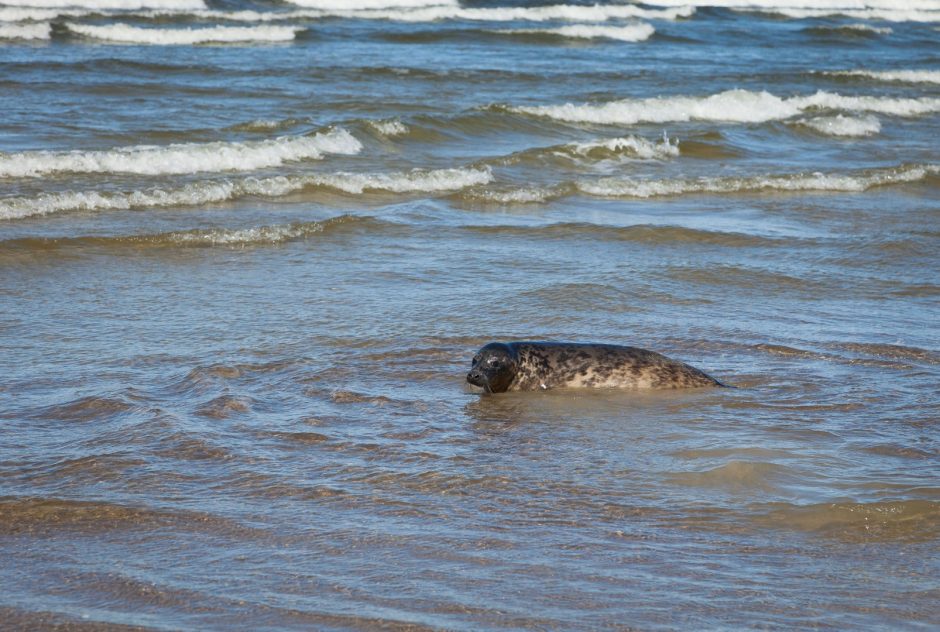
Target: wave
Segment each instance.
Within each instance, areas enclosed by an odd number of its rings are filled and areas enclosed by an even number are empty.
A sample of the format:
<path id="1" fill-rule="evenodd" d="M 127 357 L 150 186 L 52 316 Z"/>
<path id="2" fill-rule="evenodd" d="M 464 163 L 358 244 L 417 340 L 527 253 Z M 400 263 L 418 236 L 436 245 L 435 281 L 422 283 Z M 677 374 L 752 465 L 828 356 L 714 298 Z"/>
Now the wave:
<path id="1" fill-rule="evenodd" d="M 797 8 L 774 6 L 769 6 L 763 8 L 733 7 L 737 10 L 751 12 L 767 12 L 795 19 L 811 19 L 844 16 L 852 19 L 877 20 L 892 22 L 925 22 L 930 23 L 940 21 L 940 10 L 908 8 Z"/>
<path id="2" fill-rule="evenodd" d="M 827 192 L 862 192 L 875 187 L 915 182 L 940 173 L 940 165 L 906 165 L 892 168 L 872 169 L 852 174 L 827 174 L 821 173 L 731 177 L 706 177 L 695 179 L 653 180 L 639 180 L 623 178 L 604 178 L 591 182 L 580 181 L 576 185 L 579 191 L 598 197 L 646 198 L 705 193 L 741 193 L 778 191 L 787 192 Z"/>
<path id="3" fill-rule="evenodd" d="M 96 211 L 183 206 L 199 206 L 230 201 L 250 196 L 279 197 L 311 188 L 328 188 L 351 194 L 360 194 L 370 191 L 400 193 L 430 193 L 445 192 L 487 183 L 493 178 L 489 169 L 463 169 L 415 170 L 408 172 L 369 174 L 344 173 L 297 176 L 280 176 L 265 178 L 247 178 L 240 180 L 207 181 L 192 183 L 176 189 L 154 189 L 126 192 L 90 191 L 69 191 L 41 194 L 36 196 L 0 199 L 0 220 L 13 220 L 71 211 Z"/>
<path id="4" fill-rule="evenodd" d="M 50 23 L 38 23 L 36 24 L 0 24 L 0 40 L 51 40 L 51 27 Z"/>
<path id="5" fill-rule="evenodd" d="M 657 0 L 650 3 L 659 6 L 691 6 L 729 8 L 744 7 L 757 9 L 762 8 L 813 8 L 821 10 L 826 9 L 853 8 L 857 9 L 868 8 L 894 9 L 899 7 L 922 10 L 940 10 L 940 2 L 936 0 Z"/>
<path id="6" fill-rule="evenodd" d="M 132 146 L 105 151 L 69 152 L 33 151 L 0 155 L 0 177 L 34 177 L 54 173 L 129 173 L 147 175 L 187 174 L 197 172 L 242 171 L 277 166 L 290 161 L 319 159 L 328 154 L 357 154 L 362 148 L 361 143 L 342 127 L 310 136 L 286 136 L 260 141 L 175 144 L 164 146 Z"/>
<path id="7" fill-rule="evenodd" d="M 649 24 L 642 23 L 625 26 L 603 26 L 580 24 L 571 25 L 549 29 L 517 29 L 498 31 L 499 33 L 516 34 L 547 35 L 573 39 L 607 39 L 630 42 L 646 41 L 656 30 Z"/>
<path id="8" fill-rule="evenodd" d="M 850 117 L 840 114 L 833 117 L 820 117 L 799 121 L 800 124 L 826 135 L 844 137 L 858 137 L 874 135 L 880 132 L 881 126 L 879 121 L 875 116 L 869 115 L 861 117 Z"/>
<path id="9" fill-rule="evenodd" d="M 848 25 L 826 26 L 815 26 L 806 28 L 805 32 L 821 36 L 846 35 L 860 37 L 869 37 L 885 35 L 889 35 L 893 33 L 892 27 L 875 27 L 864 24 L 846 24 Z"/>
<path id="10" fill-rule="evenodd" d="M 862 19 L 877 19 L 889 21 L 923 21 L 930 22 L 940 20 L 940 4 L 935 0 L 909 0 L 902 2 L 895 0 L 656 0 L 654 4 L 660 6 L 718 7 L 747 12 L 770 13 L 798 19 L 837 16 L 844 16 Z"/>
<path id="11" fill-rule="evenodd" d="M 665 160 L 678 156 L 680 152 L 678 143 L 665 136 L 658 142 L 631 135 L 623 137 L 526 149 L 494 160 L 493 164 L 503 166 L 521 164 L 529 164 L 538 165 L 564 163 L 569 164 L 573 162 L 579 164 L 615 160 Z"/>
<path id="12" fill-rule="evenodd" d="M 689 17 L 696 11 L 690 6 L 661 9 L 645 9 L 635 5 L 552 5 L 537 7 L 513 7 L 463 8 L 453 5 L 416 8 L 350 10 L 341 0 L 330 3 L 336 8 L 322 8 L 320 15 L 324 16 L 409 22 L 429 22 L 445 20 L 486 21 L 508 22 L 513 21 L 535 21 L 601 22 L 616 19 L 636 18 L 672 20 Z M 319 0 L 291 0 L 292 4 L 308 7 Z"/>
<path id="13" fill-rule="evenodd" d="M 72 9 L 79 8 L 94 10 L 119 10 L 128 11 L 145 9 L 182 10 L 191 10 L 206 9 L 205 3 L 201 0 L 0 0 L 0 5 L 12 5 L 18 7 L 27 7 L 37 9 L 68 8 Z"/>
<path id="14" fill-rule="evenodd" d="M 573 104 L 538 106 L 489 106 L 494 109 L 576 123 L 627 125 L 641 123 L 683 122 L 692 120 L 754 123 L 788 119 L 810 109 L 822 109 L 866 111 L 901 116 L 910 116 L 940 111 L 940 98 L 896 98 L 861 96 L 848 96 L 820 91 L 808 96 L 779 97 L 765 91 L 757 92 L 735 89 L 703 97 L 678 96 L 641 99 L 626 99 L 600 104 L 577 105 Z"/>
<path id="15" fill-rule="evenodd" d="M 567 145 L 574 153 L 584 156 L 603 159 L 608 157 L 626 154 L 644 159 L 658 159 L 674 157 L 680 155 L 678 141 L 672 142 L 665 134 L 660 142 L 653 142 L 646 139 L 634 136 L 622 137 L 577 144 Z"/>
<path id="16" fill-rule="evenodd" d="M 755 519 L 768 528 L 791 528 L 852 541 L 891 540 L 928 542 L 940 537 L 940 503 L 929 500 L 898 500 L 865 503 L 843 502 L 798 505 L 775 503 L 766 506 L 771 510 Z"/>
<path id="17" fill-rule="evenodd" d="M 226 128 L 228 130 L 242 132 L 268 132 L 288 129 L 310 122 L 306 119 L 302 119 L 290 118 L 288 119 L 257 119 L 233 125 Z"/>
<path id="18" fill-rule="evenodd" d="M 940 84 L 940 71 L 934 70 L 907 70 L 885 71 L 855 70 L 837 71 L 823 73 L 829 76 L 846 77 L 857 77 L 877 80 L 887 82 Z"/>
<path id="19" fill-rule="evenodd" d="M 40 9 L 25 7 L 11 6 L 0 6 L 0 22 L 44 22 L 53 20 L 60 17 L 78 17 L 88 15 L 91 11 L 79 9 Z"/>
<path id="20" fill-rule="evenodd" d="M 382 20 L 417 23 L 457 20 L 476 22 L 502 22 L 525 21 L 532 22 L 563 21 L 581 23 L 602 22 L 619 19 L 660 19 L 673 20 L 690 17 L 695 11 L 688 7 L 664 9 L 642 9 L 634 5 L 607 6 L 597 5 L 590 6 L 558 5 L 525 8 L 521 7 L 463 8 L 451 5 L 441 6 L 427 6 L 423 8 L 369 9 L 356 10 L 345 8 L 338 0 L 335 8 L 303 8 L 291 10 L 261 11 L 247 9 L 231 11 L 212 9 L 195 9 L 183 11 L 157 9 L 135 12 L 133 16 L 156 19 L 178 17 L 183 14 L 204 20 L 219 20 L 233 22 L 277 22 L 293 20 L 307 20 L 333 17 L 351 19 Z M 589 24 L 572 24 L 583 27 Z"/>
<path id="21" fill-rule="evenodd" d="M 94 533 L 104 533 L 118 529 L 135 529 L 161 527 L 184 528 L 215 533 L 225 533 L 232 537 L 243 536 L 248 530 L 234 522 L 214 514 L 184 510 L 159 509 L 118 504 L 101 501 L 88 501 L 46 497 L 0 496 L 0 533 L 7 535 L 14 534 L 49 534 L 65 529 Z"/>
<path id="22" fill-rule="evenodd" d="M 226 26 L 174 29 L 137 27 L 126 24 L 114 24 L 102 26 L 69 23 L 65 25 L 70 32 L 83 36 L 105 41 L 154 45 L 185 45 L 209 43 L 264 42 L 282 42 L 294 40 L 299 33 L 306 29 L 302 27 L 271 26 L 237 27 Z"/>
<path id="23" fill-rule="evenodd" d="M 381 135 L 389 138 L 407 135 L 411 131 L 408 127 L 400 121 L 396 119 L 388 119 L 386 120 L 372 120 L 368 121 L 368 125 Z"/>
<path id="24" fill-rule="evenodd" d="M 421 8 L 431 6 L 439 7 L 444 6 L 457 7 L 457 0 L 292 0 L 293 4 L 321 10 L 363 10 L 397 8 Z"/>
<path id="25" fill-rule="evenodd" d="M 344 173 L 309 176 L 301 178 L 305 186 L 313 185 L 330 187 L 348 193 L 359 194 L 369 191 L 384 191 L 396 193 L 404 193 L 425 192 L 429 193 L 451 191 L 489 183 L 492 179 L 492 172 L 487 168 L 474 169 L 453 168 L 433 170 L 413 170 L 409 172 L 368 174 Z"/>
<path id="26" fill-rule="evenodd" d="M 639 224 L 628 226 L 605 225 L 592 223 L 569 222 L 532 226 L 504 225 L 473 225 L 463 226 L 464 230 L 486 235 L 555 240 L 562 239 L 588 239 L 598 241 L 622 241 L 651 244 L 697 244 L 718 245 L 732 247 L 764 247 L 776 245 L 778 240 L 753 234 L 701 229 L 672 225 Z"/>
<path id="27" fill-rule="evenodd" d="M 224 246 L 240 247 L 274 245 L 303 240 L 318 235 L 356 228 L 368 228 L 379 229 L 389 224 L 366 216 L 342 215 L 320 221 L 306 222 L 235 229 L 225 228 L 198 229 L 152 234 L 109 236 L 83 236 L 60 238 L 23 238 L 1 242 L 8 247 L 17 247 L 28 250 L 76 247 L 118 247 L 122 246 L 159 248 L 164 247 L 201 247 Z"/>

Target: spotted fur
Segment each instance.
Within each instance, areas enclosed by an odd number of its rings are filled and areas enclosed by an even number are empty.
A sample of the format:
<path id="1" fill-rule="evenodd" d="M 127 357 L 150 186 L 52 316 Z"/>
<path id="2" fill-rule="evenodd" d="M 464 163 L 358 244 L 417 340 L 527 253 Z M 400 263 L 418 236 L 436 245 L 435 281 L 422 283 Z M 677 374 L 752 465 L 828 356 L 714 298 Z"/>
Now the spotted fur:
<path id="1" fill-rule="evenodd" d="M 559 388 L 611 388 L 666 389 L 723 386 L 720 382 L 700 370 L 657 353 L 640 348 L 615 345 L 539 342 L 488 343 L 476 355 L 466 381 L 484 388 L 487 392 L 524 391 Z"/>

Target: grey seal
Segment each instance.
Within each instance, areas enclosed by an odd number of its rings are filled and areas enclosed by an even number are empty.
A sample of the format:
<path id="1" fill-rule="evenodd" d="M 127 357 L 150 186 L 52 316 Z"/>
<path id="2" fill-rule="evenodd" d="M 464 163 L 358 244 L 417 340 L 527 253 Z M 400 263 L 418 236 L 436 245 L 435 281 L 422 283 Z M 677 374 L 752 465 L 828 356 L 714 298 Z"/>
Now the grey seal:
<path id="1" fill-rule="evenodd" d="M 698 369 L 655 352 L 634 347 L 605 344 L 518 341 L 505 343 L 495 342 L 484 345 L 474 357 L 467 381 L 471 384 L 482 387 L 487 393 L 581 387 L 602 388 L 665 389 L 726 386 Z"/>

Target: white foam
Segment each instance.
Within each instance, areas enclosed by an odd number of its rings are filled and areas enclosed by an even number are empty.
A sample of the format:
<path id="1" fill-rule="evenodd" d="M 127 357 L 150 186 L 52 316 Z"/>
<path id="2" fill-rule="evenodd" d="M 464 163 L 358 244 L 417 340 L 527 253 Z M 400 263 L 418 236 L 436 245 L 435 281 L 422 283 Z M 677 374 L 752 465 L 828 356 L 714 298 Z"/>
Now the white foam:
<path id="1" fill-rule="evenodd" d="M 90 12 L 86 10 L 58 9 L 40 9 L 17 7 L 4 7 L 0 6 L 0 22 L 47 22 L 63 16 L 73 17 L 86 15 Z"/>
<path id="2" fill-rule="evenodd" d="M 125 24 L 98 25 L 66 24 L 67 28 L 74 33 L 88 37 L 113 42 L 155 45 L 185 45 L 209 43 L 260 42 L 281 42 L 293 40 L 304 28 L 300 27 L 272 26 L 237 27 L 215 26 L 216 27 L 174 29 L 137 27 Z"/>
<path id="3" fill-rule="evenodd" d="M 637 24 L 617 27 L 581 24 L 570 25 L 556 28 L 544 29 L 518 29 L 499 31 L 506 33 L 541 34 L 556 35 L 562 37 L 576 39 L 609 39 L 630 42 L 646 41 L 656 30 L 649 24 L 641 23 Z"/>
<path id="4" fill-rule="evenodd" d="M 836 116 L 820 117 L 799 121 L 804 125 L 826 135 L 845 137 L 858 137 L 874 135 L 880 132 L 881 126 L 879 120 L 874 116 L 870 115 L 858 117 L 844 116 L 840 114 Z"/>
<path id="5" fill-rule="evenodd" d="M 855 174 L 826 174 L 822 173 L 739 177 L 714 177 L 694 179 L 656 180 L 641 180 L 618 178 L 604 178 L 594 181 L 582 181 L 577 183 L 577 188 L 587 194 L 602 197 L 645 198 L 705 193 L 740 193 L 770 191 L 782 191 L 791 192 L 804 191 L 861 192 L 879 186 L 916 182 L 928 176 L 940 173 L 940 165 L 914 165 L 891 168 L 869 170 Z"/>
<path id="6" fill-rule="evenodd" d="M 227 245 L 276 244 L 301 238 L 323 231 L 323 224 L 318 223 L 266 226 L 244 229 L 212 229 L 176 232 L 159 236 L 159 241 L 182 245 Z"/>
<path id="7" fill-rule="evenodd" d="M 398 8 L 418 8 L 440 6 L 457 7 L 457 0 L 292 0 L 293 4 L 320 10 L 343 10 L 347 11 Z"/>
<path id="8" fill-rule="evenodd" d="M 793 97 L 787 100 L 794 104 L 801 111 L 812 108 L 831 109 L 872 112 L 897 116 L 916 116 L 940 111 L 940 98 L 898 98 L 863 96 L 847 96 L 819 91 L 815 94 L 802 97 Z"/>
<path id="9" fill-rule="evenodd" d="M 666 136 L 659 142 L 653 142 L 646 139 L 634 136 L 630 136 L 569 145 L 575 153 L 585 156 L 607 153 L 620 154 L 626 153 L 642 159 L 659 159 L 675 157 L 679 155 L 678 143 L 672 143 Z"/>
<path id="10" fill-rule="evenodd" d="M 350 173 L 343 173 L 309 176 L 305 177 L 306 184 L 331 187 L 349 193 L 360 194 L 366 191 L 385 191 L 399 193 L 426 192 L 437 192 L 457 190 L 467 187 L 489 183 L 492 179 L 492 174 L 489 168 L 473 169 L 459 168 L 431 170 L 415 170 L 408 172 L 368 174 Z"/>
<path id="11" fill-rule="evenodd" d="M 527 187 L 507 190 L 493 190 L 489 189 L 479 190 L 472 190 L 466 194 L 467 198 L 477 202 L 496 204 L 540 204 L 563 195 L 554 188 Z"/>
<path id="12" fill-rule="evenodd" d="M 0 24 L 0 40 L 51 40 L 51 25 L 48 23 L 36 23 L 34 24 Z"/>
<path id="13" fill-rule="evenodd" d="M 889 35 L 893 33 L 893 29 L 890 27 L 875 27 L 864 24 L 846 24 L 848 25 L 843 25 L 833 28 L 836 30 L 855 32 L 872 33 L 880 35 Z"/>
<path id="14" fill-rule="evenodd" d="M 151 9 L 180 10 L 206 9 L 205 3 L 201 0 L 0 0 L 0 5 L 46 9 L 55 8 L 80 8 L 94 10 L 132 10 Z"/>
<path id="15" fill-rule="evenodd" d="M 155 189 L 127 192 L 71 191 L 43 194 L 37 196 L 0 199 L 0 220 L 11 220 L 71 211 L 99 211 L 180 206 L 198 206 L 229 201 L 249 196 L 280 197 L 311 187 L 327 187 L 354 194 L 360 194 L 369 191 L 385 191 L 399 193 L 427 192 L 432 193 L 458 190 L 465 187 L 489 183 L 493 177 L 489 169 L 442 169 L 438 170 L 415 170 L 410 172 L 367 174 L 344 173 L 260 178 L 251 177 L 235 181 L 210 181 L 193 183 L 171 190 Z"/>
<path id="16" fill-rule="evenodd" d="M 845 9 L 849 10 L 878 9 L 892 10 L 899 9 L 940 10 L 940 1 L 936 0 L 655 0 L 648 4 L 660 6 L 687 6 L 759 9 L 803 9 L 826 10 Z"/>
<path id="17" fill-rule="evenodd" d="M 323 9 L 322 15 L 352 18 L 414 22 L 427 22 L 444 20 L 493 21 L 535 21 L 601 22 L 613 19 L 639 18 L 672 20 L 691 16 L 695 9 L 687 6 L 662 9 L 646 9 L 633 5 L 606 5 L 596 4 L 591 6 L 568 5 L 552 5 L 537 7 L 462 8 L 457 6 L 435 6 L 415 9 L 403 8 L 390 10 L 384 9 L 354 11 L 347 8 Z M 306 6 L 309 0 L 291 0 L 295 4 Z"/>
<path id="18" fill-rule="evenodd" d="M 0 177 L 34 177 L 52 173 L 129 173 L 149 175 L 180 174 L 199 172 L 243 171 L 276 166 L 291 161 L 319 159 L 326 154 L 357 154 L 362 148 L 362 144 L 345 129 L 338 128 L 325 133 L 319 133 L 313 136 L 286 136 L 268 140 L 244 142 L 220 142 L 126 147 L 105 151 L 78 151 L 64 152 L 34 151 L 0 155 Z"/>
<path id="19" fill-rule="evenodd" d="M 940 20 L 940 3 L 936 0 L 656 0 L 650 4 L 666 6 L 720 7 L 743 11 L 772 13 L 798 19 L 834 16 L 845 16 L 857 19 L 875 19 L 900 22 L 907 21 L 931 22 Z"/>
<path id="20" fill-rule="evenodd" d="M 692 120 L 755 123 L 791 118 L 810 108 L 843 109 L 875 112 L 902 116 L 909 116 L 940 111 L 940 98 L 897 98 L 857 96 L 846 96 L 821 91 L 812 95 L 781 98 L 765 91 L 730 90 L 705 97 L 676 96 L 636 100 L 628 99 L 600 104 L 577 105 L 527 106 L 509 107 L 510 111 L 544 117 L 567 122 L 627 125 L 647 123 L 683 122 Z"/>
<path id="21" fill-rule="evenodd" d="M 888 82 L 919 83 L 940 84 L 940 71 L 934 70 L 908 70 L 886 71 L 856 70 L 849 71 L 838 71 L 826 73 L 831 76 L 847 76 L 868 78 Z"/>
<path id="22" fill-rule="evenodd" d="M 797 19 L 820 18 L 842 16 L 854 19 L 871 20 L 879 20 L 893 22 L 940 22 L 940 10 L 922 10 L 907 8 L 864 8 L 856 9 L 850 8 L 810 9 L 778 7 L 773 7 L 756 10 L 769 11 L 782 16 Z"/>
<path id="23" fill-rule="evenodd" d="M 382 135 L 388 138 L 406 135 L 410 131 L 408 127 L 400 121 L 396 119 L 390 119 L 386 120 L 369 120 L 369 125 Z"/>
<path id="24" fill-rule="evenodd" d="M 551 5 L 540 7 L 516 7 L 462 8 L 454 4 L 435 3 L 442 6 L 403 7 L 395 8 L 354 10 L 341 1 L 337 0 L 332 7 L 318 8 L 306 8 L 284 11 L 264 11 L 246 10 L 230 11 L 205 9 L 185 11 L 189 15 L 205 19 L 244 22 L 265 22 L 318 19 L 332 17 L 352 19 L 383 20 L 414 23 L 450 20 L 461 20 L 487 22 L 527 21 L 532 22 L 561 21 L 587 23 L 621 19 L 661 19 L 672 20 L 689 17 L 694 14 L 694 7 L 684 7 L 657 9 L 645 9 L 632 5 L 604 6 Z M 143 17 L 155 18 L 178 15 L 180 11 L 153 10 L 137 13 Z M 304 0 L 298 0 L 293 4 L 304 6 Z"/>

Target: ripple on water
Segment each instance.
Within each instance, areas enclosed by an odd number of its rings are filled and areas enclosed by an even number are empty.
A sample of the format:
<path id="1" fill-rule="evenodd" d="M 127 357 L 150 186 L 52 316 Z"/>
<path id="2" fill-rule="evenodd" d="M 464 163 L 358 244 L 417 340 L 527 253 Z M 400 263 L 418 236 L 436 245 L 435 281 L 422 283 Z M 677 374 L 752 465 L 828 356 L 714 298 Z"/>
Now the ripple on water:
<path id="1" fill-rule="evenodd" d="M 230 520 L 210 513 L 175 510 L 163 510 L 98 501 L 84 501 L 55 498 L 29 497 L 0 497 L 0 533 L 11 535 L 44 535 L 64 529 L 92 533 L 103 533 L 118 529 L 146 530 L 161 527 L 174 527 L 183 529 L 225 533 L 243 532 L 245 528 Z"/>
<path id="2" fill-rule="evenodd" d="M 195 411 L 197 415 L 212 419 L 226 419 L 234 415 L 251 412 L 253 400 L 249 397 L 236 395 L 226 394 L 212 399 L 200 405 Z"/>
<path id="3" fill-rule="evenodd" d="M 30 416 L 35 419 L 70 422 L 82 422 L 99 421 L 112 419 L 135 409 L 135 405 L 122 396 L 109 396 L 91 395 L 64 403 L 41 408 L 33 412 Z"/>
<path id="4" fill-rule="evenodd" d="M 753 523 L 770 528 L 789 529 L 811 532 L 849 542 L 885 541 L 926 542 L 940 538 L 940 502 L 927 500 L 899 500 L 866 503 L 838 502 L 803 505 L 784 503 L 773 503 L 760 507 L 754 507 Z"/>
<path id="5" fill-rule="evenodd" d="M 734 460 L 714 468 L 702 471 L 684 472 L 674 472 L 667 475 L 666 479 L 675 484 L 692 487 L 718 488 L 738 493 L 751 494 L 770 492 L 779 492 L 786 483 L 794 481 L 799 474 L 794 468 L 771 462 Z"/>

